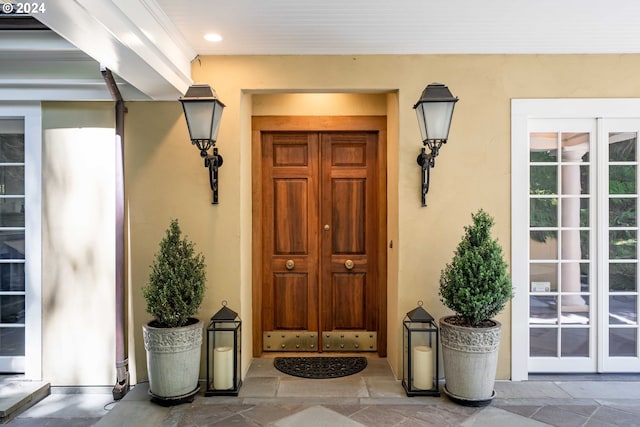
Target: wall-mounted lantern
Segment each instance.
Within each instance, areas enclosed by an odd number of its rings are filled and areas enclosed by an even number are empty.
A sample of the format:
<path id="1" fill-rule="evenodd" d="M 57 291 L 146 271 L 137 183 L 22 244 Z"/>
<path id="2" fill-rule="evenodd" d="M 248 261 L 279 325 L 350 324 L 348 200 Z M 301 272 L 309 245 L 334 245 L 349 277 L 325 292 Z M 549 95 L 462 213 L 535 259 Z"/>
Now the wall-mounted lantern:
<path id="1" fill-rule="evenodd" d="M 417 159 L 417 163 L 422 167 L 422 207 L 426 206 L 426 195 L 429 191 L 430 175 L 430 169 L 435 166 L 435 157 L 438 156 L 440 147 L 447 142 L 454 106 L 458 99 L 452 95 L 447 86 L 439 83 L 432 83 L 426 87 L 417 103 L 413 107 L 416 111 L 420 129 L 423 145 L 421 152 Z M 425 151 L 428 146 L 429 152 Z"/>
<path id="2" fill-rule="evenodd" d="M 222 113 L 225 106 L 217 97 L 216 92 L 207 84 L 197 84 L 189 87 L 184 97 L 179 99 L 182 104 L 192 144 L 197 146 L 200 151 L 200 155 L 204 160 L 204 166 L 209 169 L 210 186 L 213 193 L 213 199 L 212 204 L 218 204 L 218 168 L 222 166 L 223 159 L 215 146 L 219 129 Z M 208 150 L 213 147 L 213 153 L 209 154 Z"/>
<path id="3" fill-rule="evenodd" d="M 439 333 L 433 317 L 422 307 L 422 301 L 419 301 L 417 307 L 406 314 L 403 324 L 403 375 L 402 384 L 408 396 L 440 396 L 438 379 L 439 359 Z"/>
<path id="4" fill-rule="evenodd" d="M 227 307 L 227 302 L 223 300 L 221 309 L 212 317 L 207 329 L 207 387 L 204 396 L 237 396 L 242 383 L 241 378 L 241 321 L 236 312 Z"/>

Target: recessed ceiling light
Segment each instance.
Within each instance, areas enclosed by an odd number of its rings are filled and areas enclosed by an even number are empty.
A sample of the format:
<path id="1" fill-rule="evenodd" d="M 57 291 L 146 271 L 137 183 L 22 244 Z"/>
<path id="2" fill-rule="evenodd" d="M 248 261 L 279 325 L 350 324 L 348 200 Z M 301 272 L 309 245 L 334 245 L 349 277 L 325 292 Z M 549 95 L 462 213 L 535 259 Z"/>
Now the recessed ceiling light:
<path id="1" fill-rule="evenodd" d="M 207 41 L 214 42 L 218 42 L 222 41 L 222 36 L 218 34 L 214 33 L 209 33 L 204 36 L 204 37 Z"/>

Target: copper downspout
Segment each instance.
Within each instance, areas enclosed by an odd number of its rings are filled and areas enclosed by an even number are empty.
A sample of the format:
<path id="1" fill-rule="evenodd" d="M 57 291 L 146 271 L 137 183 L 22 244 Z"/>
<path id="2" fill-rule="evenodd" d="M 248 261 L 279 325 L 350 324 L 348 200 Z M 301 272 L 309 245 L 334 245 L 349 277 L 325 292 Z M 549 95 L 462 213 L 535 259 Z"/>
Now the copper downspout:
<path id="1" fill-rule="evenodd" d="M 116 248 L 115 253 L 115 282 L 116 310 L 115 315 L 116 325 L 116 358 L 115 362 L 117 374 L 117 380 L 112 392 L 114 400 L 121 400 L 129 390 L 129 383 L 128 360 L 126 355 L 125 306 L 124 253 L 124 163 L 123 156 L 124 134 L 124 116 L 127 111 L 122 97 L 110 70 L 101 66 L 101 73 L 115 102 L 115 128 L 116 132 L 115 145 L 115 212 L 116 216 L 115 237 Z"/>

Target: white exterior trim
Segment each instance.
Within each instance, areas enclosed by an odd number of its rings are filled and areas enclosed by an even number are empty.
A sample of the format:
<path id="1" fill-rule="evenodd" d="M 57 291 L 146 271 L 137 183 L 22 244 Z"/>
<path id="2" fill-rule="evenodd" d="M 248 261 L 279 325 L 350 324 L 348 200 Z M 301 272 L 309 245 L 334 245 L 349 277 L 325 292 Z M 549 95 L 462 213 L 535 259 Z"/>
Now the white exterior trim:
<path id="1" fill-rule="evenodd" d="M 42 127 L 41 106 L 39 102 L 13 102 L 0 104 L 0 117 L 24 118 L 25 156 L 25 288 L 25 355 L 24 366 L 15 366 L 16 371 L 24 370 L 25 378 L 29 380 L 42 380 L 42 279 L 41 275 L 42 257 L 42 226 L 41 222 L 42 204 Z"/>
<path id="2" fill-rule="evenodd" d="M 528 145 L 529 123 L 530 119 L 568 119 L 589 118 L 594 119 L 603 118 L 640 118 L 640 99 L 513 99 L 511 103 L 511 148 L 512 152 L 511 165 L 512 247 L 512 273 L 515 295 L 512 302 L 512 380 L 519 381 L 528 379 L 529 339 L 529 329 L 528 320 L 529 312 L 528 285 L 529 281 L 527 264 L 519 260 L 529 259 L 527 192 L 523 192 L 521 188 L 528 188 L 529 170 L 523 166 L 528 160 Z M 603 361 L 602 354 L 597 354 L 598 360 Z M 602 281 L 601 277 L 593 278 Z M 602 334 L 602 328 L 597 333 Z M 601 214 L 601 207 L 597 212 Z M 603 205 L 599 201 L 598 206 Z"/>

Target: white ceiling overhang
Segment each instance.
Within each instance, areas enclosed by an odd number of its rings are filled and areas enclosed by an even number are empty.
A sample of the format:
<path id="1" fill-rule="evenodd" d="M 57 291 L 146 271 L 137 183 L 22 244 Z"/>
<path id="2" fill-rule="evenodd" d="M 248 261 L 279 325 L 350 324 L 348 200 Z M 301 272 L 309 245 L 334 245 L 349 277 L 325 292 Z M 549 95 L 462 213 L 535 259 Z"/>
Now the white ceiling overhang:
<path id="1" fill-rule="evenodd" d="M 33 16 L 82 52 L 97 65 L 95 71 L 100 77 L 99 68 L 100 64 L 109 69 L 126 83 L 121 90 L 125 99 L 175 100 L 185 92 L 191 83 L 191 61 L 197 53 L 192 49 L 154 1 L 142 0 L 60 0 L 47 3 L 46 13 Z M 88 62 L 84 61 L 76 65 L 79 67 L 88 66 Z M 110 99 L 109 93 L 105 90 L 106 99 Z"/>

